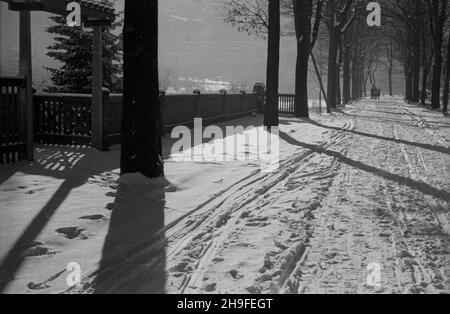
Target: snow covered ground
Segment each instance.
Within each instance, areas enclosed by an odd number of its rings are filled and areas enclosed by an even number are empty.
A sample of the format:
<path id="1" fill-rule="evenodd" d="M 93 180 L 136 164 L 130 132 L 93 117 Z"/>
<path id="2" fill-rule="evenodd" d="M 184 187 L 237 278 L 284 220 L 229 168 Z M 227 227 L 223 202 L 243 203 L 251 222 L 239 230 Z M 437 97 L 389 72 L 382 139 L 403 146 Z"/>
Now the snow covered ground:
<path id="1" fill-rule="evenodd" d="M 395 97 L 376 102 L 366 100 L 330 115 L 314 116 L 312 121 L 282 118 L 280 132 L 280 169 L 272 173 L 264 173 L 256 162 L 176 162 L 168 157 L 166 164 L 166 178 L 148 181 L 133 175 L 119 179 L 119 147 L 105 153 L 83 148 L 38 147 L 36 164 L 22 164 L 0 168 L 0 291 L 7 293 L 23 292 L 28 293 L 303 293 L 433 293 L 450 292 L 449 186 L 450 182 L 450 120 L 437 112 L 406 104 Z M 67 265 L 74 262 L 81 266 L 83 279 L 81 284 L 70 290 L 67 285 Z M 380 266 L 381 283 L 369 285 L 370 265 Z M 236 125 L 261 125 L 261 117 L 250 117 L 232 122 Z M 167 157 L 174 141 L 165 139 L 165 152 Z"/>

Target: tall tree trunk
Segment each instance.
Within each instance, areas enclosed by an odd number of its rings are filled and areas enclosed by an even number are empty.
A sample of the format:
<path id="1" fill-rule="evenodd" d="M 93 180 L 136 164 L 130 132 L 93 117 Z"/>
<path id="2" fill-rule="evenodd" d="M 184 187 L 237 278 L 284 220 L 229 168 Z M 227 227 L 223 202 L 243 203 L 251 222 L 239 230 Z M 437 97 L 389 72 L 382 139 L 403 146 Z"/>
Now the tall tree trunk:
<path id="1" fill-rule="evenodd" d="M 334 31 L 331 31 L 329 41 L 329 49 L 328 72 L 328 83 L 327 87 L 328 101 L 327 112 L 331 114 L 331 109 L 337 108 L 336 101 L 336 92 L 337 88 L 336 84 L 337 70 L 337 65 L 338 43 L 338 39 Z"/>
<path id="2" fill-rule="evenodd" d="M 280 49 L 280 34 L 281 30 L 280 13 L 280 0 L 269 0 L 269 6 L 268 10 L 269 14 L 268 47 L 267 76 L 267 97 L 265 110 L 264 125 L 269 128 L 272 127 L 279 126 L 279 118 L 278 114 L 279 106 L 279 71 Z"/>
<path id="3" fill-rule="evenodd" d="M 341 105 L 342 103 L 341 81 L 341 71 L 343 60 L 343 50 L 341 45 L 340 45 L 338 50 L 339 54 L 338 60 L 336 64 L 336 101 L 337 105 Z"/>
<path id="4" fill-rule="evenodd" d="M 404 68 L 405 78 L 405 99 L 408 103 L 413 101 L 413 95 L 414 73 L 414 50 L 413 48 L 415 44 L 414 41 L 414 35 L 411 29 L 412 28 L 408 28 L 407 33 L 407 44 L 408 48 L 407 48 Z"/>
<path id="5" fill-rule="evenodd" d="M 358 71 L 359 73 L 358 58 L 358 49 L 359 48 L 355 47 L 352 56 L 352 82 L 352 100 L 356 101 L 359 97 L 359 78 Z"/>
<path id="6" fill-rule="evenodd" d="M 164 176 L 162 153 L 162 127 L 160 108 L 158 72 L 158 0 L 128 0 L 125 4 L 124 39 L 124 85 L 121 158 L 121 174 L 132 173 L 140 173 L 149 178 Z"/>
<path id="7" fill-rule="evenodd" d="M 360 91 L 360 99 L 367 97 L 367 78 L 365 78 L 365 66 L 364 66 L 366 62 L 365 58 L 362 56 L 361 55 L 360 68 L 360 77 L 361 83 L 360 81 L 361 86 Z"/>
<path id="8" fill-rule="evenodd" d="M 344 55 L 343 76 L 343 91 L 344 103 L 345 105 L 350 103 L 351 99 L 351 75 L 350 71 L 351 65 L 351 53 L 350 49 L 345 49 L 344 51 Z"/>
<path id="9" fill-rule="evenodd" d="M 311 52 L 310 56 L 311 56 L 315 70 L 318 82 L 319 82 L 321 93 L 320 95 L 323 96 L 324 99 L 326 103 L 328 102 L 326 93 L 323 82 L 321 71 L 318 65 L 313 53 Z"/>
<path id="10" fill-rule="evenodd" d="M 446 113 L 448 112 L 449 99 L 450 85 L 450 37 L 449 40 L 448 49 L 447 62 L 446 73 L 446 77 L 444 85 L 443 105 L 443 112 Z"/>
<path id="11" fill-rule="evenodd" d="M 441 43 L 436 45 L 435 50 L 435 61 L 433 71 L 432 95 L 432 108 L 436 109 L 440 108 L 440 92 L 441 88 L 442 68 L 443 59 L 442 54 L 442 41 Z"/>
<path id="12" fill-rule="evenodd" d="M 388 66 L 388 80 L 389 96 L 393 97 L 393 70 L 394 66 L 393 45 L 394 45 L 392 41 L 390 41 L 388 45 L 386 47 Z"/>
<path id="13" fill-rule="evenodd" d="M 420 51 L 420 33 L 415 34 L 414 47 L 414 52 L 413 73 L 412 94 L 412 100 L 414 103 L 418 103 L 420 99 L 420 62 L 421 58 Z"/>
<path id="14" fill-rule="evenodd" d="M 431 13 L 431 27 L 433 35 L 434 47 L 434 67 L 433 72 L 432 95 L 432 107 L 436 109 L 440 108 L 440 94 L 442 74 L 442 67 L 443 59 L 442 54 L 443 38 L 444 26 L 446 22 L 447 16 L 448 0 L 434 0 L 429 2 Z"/>
<path id="15" fill-rule="evenodd" d="M 423 69 L 422 78 L 422 84 L 421 101 L 421 105 L 425 106 L 426 105 L 427 91 L 427 86 L 429 71 L 429 67 Z"/>
<path id="16" fill-rule="evenodd" d="M 432 61 L 433 59 L 433 54 L 432 52 L 428 58 L 426 50 L 425 48 L 426 46 L 426 40 L 424 36 L 423 41 L 423 46 L 424 48 L 422 54 L 423 54 L 423 58 L 422 63 L 423 63 L 422 82 L 421 103 L 424 107 L 426 105 L 427 93 L 428 79 Z"/>
<path id="17" fill-rule="evenodd" d="M 414 19 L 414 28 L 412 29 L 413 35 L 412 33 L 413 44 L 412 49 L 413 47 L 413 75 L 412 100 L 414 103 L 418 103 L 420 99 L 420 74 L 421 52 L 421 39 L 422 35 L 420 30 L 422 27 L 421 11 L 423 8 L 420 1 L 414 1 L 415 10 Z"/>
<path id="18" fill-rule="evenodd" d="M 407 69 L 405 80 L 406 87 L 405 88 L 405 98 L 407 102 L 411 102 L 413 98 L 413 83 L 414 79 L 412 71 L 409 69 Z"/>
<path id="19" fill-rule="evenodd" d="M 309 58 L 310 54 L 311 38 L 311 24 L 313 4 L 313 0 L 303 0 L 299 1 L 294 1 L 294 6 L 295 26 L 297 41 L 297 58 L 296 69 L 295 92 L 295 116 L 300 117 L 309 118 L 308 89 Z"/>
<path id="20" fill-rule="evenodd" d="M 392 61 L 389 66 L 388 73 L 388 78 L 389 92 L 389 96 L 393 97 L 393 68 Z"/>

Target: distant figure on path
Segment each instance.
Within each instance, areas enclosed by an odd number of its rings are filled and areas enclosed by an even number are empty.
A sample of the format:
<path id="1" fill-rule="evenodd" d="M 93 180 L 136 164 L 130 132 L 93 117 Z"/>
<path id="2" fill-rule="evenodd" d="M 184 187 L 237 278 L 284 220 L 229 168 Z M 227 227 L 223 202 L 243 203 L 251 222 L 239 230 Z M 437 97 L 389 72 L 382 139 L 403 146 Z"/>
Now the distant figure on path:
<path id="1" fill-rule="evenodd" d="M 371 99 L 379 100 L 381 95 L 381 89 L 378 89 L 375 84 L 372 85 L 371 94 Z"/>

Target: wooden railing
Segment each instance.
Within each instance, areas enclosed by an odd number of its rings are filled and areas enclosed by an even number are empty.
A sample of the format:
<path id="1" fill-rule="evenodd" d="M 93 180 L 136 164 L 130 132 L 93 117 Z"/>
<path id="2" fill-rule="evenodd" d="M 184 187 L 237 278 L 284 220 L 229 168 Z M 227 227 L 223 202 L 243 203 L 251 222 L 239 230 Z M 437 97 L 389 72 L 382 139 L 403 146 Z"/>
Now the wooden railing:
<path id="1" fill-rule="evenodd" d="M 50 94 L 46 95 L 42 94 L 34 96 L 34 129 L 35 141 L 41 144 L 80 145 L 90 145 L 92 133 L 91 122 L 91 105 L 92 99 L 90 95 L 62 94 L 52 95 Z"/>
<path id="2" fill-rule="evenodd" d="M 91 95 L 65 94 L 39 94 L 34 96 L 34 107 L 35 141 L 42 144 L 69 145 L 90 145 L 92 140 L 91 105 L 92 99 Z M 256 112 L 261 105 L 259 104 L 260 98 L 255 94 L 239 93 L 241 94 L 169 95 L 161 95 L 161 103 L 162 117 L 166 132 L 170 132 L 174 126 L 180 125 L 193 126 L 194 118 L 203 118 L 204 125 L 235 119 Z M 114 145 L 121 143 L 121 128 L 123 95 L 119 94 L 111 94 L 103 92 L 103 146 L 105 150 Z"/>
<path id="3" fill-rule="evenodd" d="M 295 106 L 294 108 L 295 102 L 295 95 L 287 94 L 280 94 L 279 97 L 279 113 L 282 114 L 294 114 L 295 112 Z"/>
<path id="4" fill-rule="evenodd" d="M 23 159 L 26 151 L 23 128 L 22 125 L 20 109 L 20 95 L 21 91 L 25 86 L 25 79 L 21 78 L 14 78 L 0 77 L 0 164 L 1 164 L 19 161 Z"/>

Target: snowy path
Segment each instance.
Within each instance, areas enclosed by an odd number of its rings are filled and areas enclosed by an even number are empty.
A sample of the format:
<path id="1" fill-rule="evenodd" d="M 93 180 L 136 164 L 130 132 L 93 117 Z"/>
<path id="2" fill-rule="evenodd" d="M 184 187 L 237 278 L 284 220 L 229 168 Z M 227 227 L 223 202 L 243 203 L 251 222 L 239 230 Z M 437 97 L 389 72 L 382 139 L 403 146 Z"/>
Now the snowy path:
<path id="1" fill-rule="evenodd" d="M 257 171 L 218 194 L 176 224 L 165 229 L 165 237 L 133 259 L 132 267 L 122 264 L 119 272 L 110 273 L 106 282 L 97 287 L 97 292 L 130 291 L 135 292 L 198 293 L 437 293 L 450 291 L 450 273 L 449 202 L 450 168 L 448 120 L 433 112 L 426 114 L 414 112 L 421 109 L 393 99 L 377 102 L 364 101 L 334 117 L 343 122 L 339 128 L 320 121 L 311 123 L 328 131 L 319 145 L 303 142 L 293 135 L 281 131 L 281 139 L 297 150 L 283 157 L 279 172 L 265 175 Z M 378 287 L 368 283 L 369 265 L 381 268 L 381 282 Z M 154 271 L 141 264 L 145 256 L 152 256 L 150 264 Z M 147 277 L 137 285 L 136 279 Z"/>
<path id="2" fill-rule="evenodd" d="M 320 210 L 316 210 L 315 230 L 305 262 L 298 265 L 298 275 L 291 278 L 291 293 L 360 293 L 383 292 L 387 293 L 422 292 L 436 293 L 449 291 L 450 285 L 449 196 L 450 175 L 449 168 L 450 159 L 447 139 L 433 131 L 428 123 L 414 114 L 415 107 L 386 101 L 377 103 L 363 102 L 353 114 L 357 124 L 347 156 L 338 157 L 344 164 Z M 367 286 L 368 267 L 372 262 L 381 266 L 381 287 Z M 446 123 L 444 127 L 448 128 L 448 119 L 442 119 L 438 113 L 431 113 L 434 123 Z"/>
<path id="3" fill-rule="evenodd" d="M 450 293 L 450 120 L 440 114 L 392 98 L 377 102 L 363 101 L 334 114 L 316 117 L 311 121 L 282 118 L 280 169 L 273 173 L 262 173 L 257 165 L 251 162 L 233 163 L 166 163 L 167 178 L 137 185 L 117 183 L 117 155 L 109 153 L 101 157 L 111 159 L 106 168 L 98 173 L 97 153 L 90 151 L 78 166 L 88 170 L 77 183 L 80 187 L 67 194 L 66 199 L 36 238 L 51 253 L 27 258 L 6 291 L 36 293 L 65 291 L 65 272 L 59 272 L 71 261 L 79 262 L 83 268 L 83 282 L 69 293 L 412 293 Z M 43 202 L 54 192 L 54 188 L 46 183 L 49 177 L 27 177 L 18 173 L 0 185 L 0 189 L 17 192 L 0 195 L 0 203 L 8 205 L 0 214 L 7 218 L 14 214 L 15 226 L 23 219 L 22 207 L 31 214 L 40 212 Z M 65 240 L 53 230 L 75 224 L 76 216 L 102 214 L 103 219 L 91 224 L 77 225 L 85 237 Z M 46 192 L 24 196 L 16 186 L 27 185 L 27 178 L 46 188 Z M 380 267 L 381 283 L 378 287 L 368 283 L 369 266 Z M 4 219 L 5 245 L 11 246 L 20 230 L 11 232 Z M 35 165 L 20 170 L 25 173 L 33 172 Z M 234 123 L 259 123 L 251 119 Z M 115 203 L 107 205 L 115 197 Z"/>
<path id="4" fill-rule="evenodd" d="M 342 115 L 322 119 L 332 126 L 343 125 L 338 131 L 330 130 L 321 125 L 316 125 L 297 120 L 284 119 L 281 135 L 282 143 L 280 171 L 273 173 L 262 173 L 258 168 L 249 175 L 216 193 L 208 200 L 185 215 L 174 221 L 152 236 L 154 243 L 135 250 L 137 254 L 127 258 L 100 273 L 96 273 L 81 290 L 101 293 L 116 292 L 161 293 L 244 292 L 279 292 L 293 269 L 297 259 L 305 251 L 308 235 L 307 221 L 311 218 L 312 212 L 320 206 L 320 200 L 324 197 L 338 170 L 338 164 L 333 158 L 316 152 L 331 149 L 341 152 L 345 149 L 346 130 L 352 128 L 351 119 L 345 120 Z M 273 279 L 278 281 L 277 287 L 270 284 Z M 298 143 L 293 137 L 306 140 Z"/>
<path id="5" fill-rule="evenodd" d="M 349 115 L 353 116 L 341 131 L 337 127 L 329 140 L 319 147 L 299 142 L 285 134 L 282 138 L 306 150 L 286 161 L 278 174 L 257 178 L 257 184 L 242 184 L 238 193 L 215 200 L 219 204 L 198 221 L 203 222 L 189 233 L 189 238 L 175 246 L 170 262 L 173 266 L 171 275 L 181 276 L 182 280 L 172 280 L 168 292 L 196 293 L 211 292 L 358 293 L 385 292 L 389 293 L 446 291 L 450 288 L 449 229 L 449 203 L 450 160 L 445 138 L 439 136 L 402 103 L 384 102 L 373 103 L 363 102 Z M 381 267 L 381 286 L 377 287 L 367 286 L 368 266 L 374 263 Z M 220 214 L 214 214 L 220 208 Z"/>

